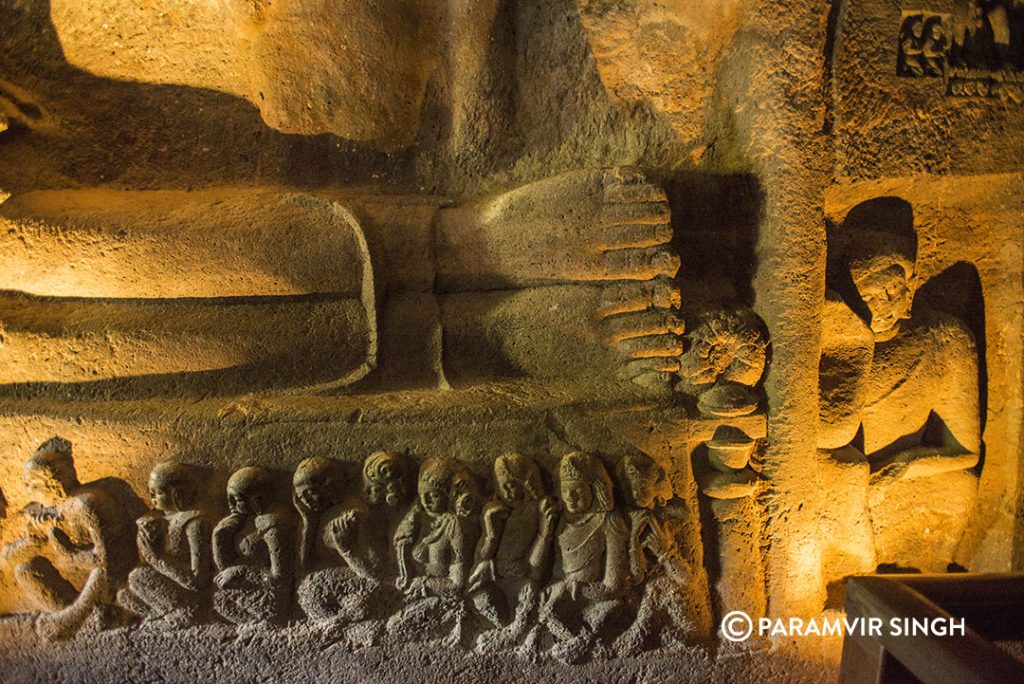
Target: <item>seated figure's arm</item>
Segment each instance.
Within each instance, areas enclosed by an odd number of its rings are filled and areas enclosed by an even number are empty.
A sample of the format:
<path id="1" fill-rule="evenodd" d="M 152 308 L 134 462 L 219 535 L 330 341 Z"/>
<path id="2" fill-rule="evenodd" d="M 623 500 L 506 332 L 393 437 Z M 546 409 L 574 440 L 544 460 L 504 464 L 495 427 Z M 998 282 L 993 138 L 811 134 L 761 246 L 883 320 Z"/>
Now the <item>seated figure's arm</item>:
<path id="1" fill-rule="evenodd" d="M 901 450 L 890 457 L 873 477 L 896 476 L 904 479 L 927 476 L 973 468 L 979 462 L 981 442 L 980 402 L 976 345 L 973 336 L 963 323 L 950 317 L 942 317 L 934 326 L 931 332 L 934 338 L 942 340 L 941 364 L 928 375 L 935 381 L 933 391 L 921 399 L 930 402 L 933 415 L 925 429 L 925 443 Z"/>
<path id="2" fill-rule="evenodd" d="M 494 561 L 505 526 L 509 509 L 498 501 L 491 501 L 485 506 L 482 517 L 483 521 L 483 535 L 476 552 L 475 565 L 467 581 L 467 587 L 470 592 L 475 591 L 488 582 L 494 582 L 496 575 Z"/>
<path id="3" fill-rule="evenodd" d="M 504 527 L 505 518 L 502 514 L 507 512 L 507 508 L 496 501 L 489 502 L 483 512 L 483 537 L 477 555 L 477 561 L 490 561 L 494 559 Z"/>
<path id="4" fill-rule="evenodd" d="M 15 539 L 3 546 L 0 550 L 0 558 L 10 564 L 15 565 L 23 561 L 36 554 L 40 548 L 44 545 L 37 535 L 25 535 Z"/>
<path id="5" fill-rule="evenodd" d="M 187 579 L 180 583 L 190 589 L 198 591 L 206 587 L 209 581 L 210 570 L 209 525 L 206 519 L 198 517 L 187 525 L 186 536 L 189 547 L 189 557 L 190 563 Z"/>
<path id="6" fill-rule="evenodd" d="M 603 576 L 603 584 L 606 591 L 613 595 L 618 594 L 626 585 L 628 569 L 627 564 L 628 526 L 618 513 L 612 512 L 608 517 L 605 527 L 606 548 L 605 553 L 605 566 Z"/>
<path id="7" fill-rule="evenodd" d="M 451 535 L 442 538 L 438 543 L 446 543 L 450 545 L 451 559 L 447 581 L 451 584 L 451 589 L 455 591 L 461 590 L 465 586 L 468 572 L 468 566 L 473 557 L 473 550 L 470 544 L 470 539 L 465 533 L 460 524 L 457 523 Z M 441 586 L 443 591 L 449 587 Z"/>
<path id="8" fill-rule="evenodd" d="M 928 445 L 922 445 L 903 450 L 884 463 L 872 476 L 872 482 L 888 477 L 897 477 L 903 479 L 909 479 L 974 468 L 979 463 L 979 454 L 974 452 L 948 453 L 944 447 Z"/>
<path id="9" fill-rule="evenodd" d="M 269 573 L 270 580 L 276 583 L 280 583 L 290 578 L 293 570 L 293 559 L 294 537 L 292 527 L 283 515 L 272 515 L 271 521 L 263 533 L 263 540 L 267 547 L 270 562 Z"/>
<path id="10" fill-rule="evenodd" d="M 80 544 L 74 543 L 63 530 L 55 526 L 50 529 L 50 540 L 58 552 L 80 568 L 107 568 L 110 548 L 118 543 L 130 542 L 130 540 L 110 539 L 111 531 L 102 518 L 100 508 L 111 508 L 96 493 L 80 495 L 73 508 L 73 515 L 79 518 L 78 523 L 87 531 L 88 543 Z"/>
<path id="11" fill-rule="evenodd" d="M 53 515 L 52 510 L 33 502 L 22 509 L 19 523 L 20 533 L 11 541 L 0 548 L 0 559 L 9 563 L 15 565 L 37 554 L 39 549 L 45 546 L 48 541 L 48 531 L 53 522 Z"/>
<path id="12" fill-rule="evenodd" d="M 417 526 L 418 512 L 417 506 L 413 505 L 398 526 L 395 534 L 394 541 L 398 570 L 397 586 L 404 589 L 409 586 L 410 576 L 408 551 L 414 541 Z"/>
<path id="13" fill-rule="evenodd" d="M 530 552 L 529 563 L 531 570 L 531 579 L 535 584 L 540 584 L 550 572 L 554 533 L 556 528 L 558 512 L 557 505 L 554 500 L 549 497 L 545 497 L 539 501 L 540 516 L 538 532 Z"/>
<path id="14" fill-rule="evenodd" d="M 361 555 L 356 548 L 360 526 L 364 523 L 357 510 L 349 510 L 343 512 L 328 523 L 329 538 L 332 547 L 352 570 L 357 574 L 367 579 L 373 579 L 376 574 L 376 567 L 372 562 Z"/>
<path id="15" fill-rule="evenodd" d="M 671 520 L 665 521 L 655 518 L 653 528 L 657 544 L 656 555 L 666 574 L 672 579 L 678 582 L 687 582 L 691 575 L 689 565 L 682 555 L 677 539 L 677 528 L 671 524 Z"/>
<path id="16" fill-rule="evenodd" d="M 147 562 L 158 571 L 189 590 L 197 591 L 206 586 L 209 574 L 208 527 L 201 517 L 187 523 L 185 534 L 185 540 L 188 545 L 188 552 L 187 559 L 184 563 L 178 562 L 170 558 L 155 556 L 149 557 L 144 550 L 143 554 Z M 140 544 L 140 551 L 144 546 Z"/>
<path id="17" fill-rule="evenodd" d="M 234 560 L 234 538 L 239 528 L 245 520 L 241 515 L 232 513 L 221 520 L 216 526 L 213 532 L 213 554 L 216 568 L 222 571 L 232 565 Z"/>

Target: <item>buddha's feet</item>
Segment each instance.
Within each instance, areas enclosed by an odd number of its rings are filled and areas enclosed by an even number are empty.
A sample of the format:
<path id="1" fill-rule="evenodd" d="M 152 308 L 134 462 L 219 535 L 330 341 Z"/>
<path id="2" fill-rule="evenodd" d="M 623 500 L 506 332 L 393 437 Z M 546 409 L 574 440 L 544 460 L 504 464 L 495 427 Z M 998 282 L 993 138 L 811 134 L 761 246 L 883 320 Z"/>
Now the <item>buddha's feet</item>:
<path id="1" fill-rule="evenodd" d="M 486 201 L 440 212 L 437 241 L 438 287 L 446 293 L 529 290 L 569 285 L 590 286 L 599 290 L 597 298 L 580 297 L 593 302 L 590 314 L 599 341 L 622 359 L 616 375 L 646 385 L 668 385 L 679 366 L 684 325 L 678 314 L 680 295 L 673 281 L 681 263 L 671 244 L 673 232 L 666 194 L 640 171 L 629 167 L 603 170 L 574 172 L 532 183 Z"/>

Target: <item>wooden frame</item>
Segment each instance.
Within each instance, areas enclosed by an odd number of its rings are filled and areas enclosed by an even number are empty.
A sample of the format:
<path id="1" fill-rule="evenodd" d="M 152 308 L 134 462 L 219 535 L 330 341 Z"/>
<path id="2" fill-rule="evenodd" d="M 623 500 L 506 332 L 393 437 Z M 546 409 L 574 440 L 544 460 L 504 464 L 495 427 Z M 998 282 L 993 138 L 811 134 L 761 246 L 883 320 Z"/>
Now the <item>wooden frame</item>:
<path id="1" fill-rule="evenodd" d="M 850 577 L 847 581 L 845 608 L 848 620 L 875 618 L 890 626 L 892 619 L 915 619 L 928 621 L 964 618 L 963 634 L 895 636 L 886 628 L 871 636 L 854 629 L 845 636 L 840 671 L 840 684 L 900 684 L 907 682 L 974 684 L 1024 684 L 1024 664 L 990 641 L 1024 639 L 1024 575 L 978 575 L 958 574 L 936 575 L 904 574 Z"/>

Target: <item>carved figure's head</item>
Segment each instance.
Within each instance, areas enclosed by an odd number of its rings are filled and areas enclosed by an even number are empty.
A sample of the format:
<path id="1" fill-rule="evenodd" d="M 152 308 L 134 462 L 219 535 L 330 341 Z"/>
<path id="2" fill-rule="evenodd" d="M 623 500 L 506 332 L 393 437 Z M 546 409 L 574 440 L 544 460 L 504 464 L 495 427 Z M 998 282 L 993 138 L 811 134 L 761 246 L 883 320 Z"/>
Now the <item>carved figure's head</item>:
<path id="1" fill-rule="evenodd" d="M 645 454 L 632 454 L 622 458 L 616 465 L 616 473 L 622 493 L 628 505 L 637 508 L 651 509 L 665 505 L 672 496 L 671 485 L 664 469 L 652 458 Z"/>
<path id="2" fill-rule="evenodd" d="M 340 501 L 344 482 L 339 462 L 321 457 L 312 457 L 304 460 L 297 467 L 293 477 L 293 488 L 294 498 L 298 505 L 311 512 L 318 513 L 323 512 Z"/>
<path id="3" fill-rule="evenodd" d="M 858 234 L 858 244 L 850 253 L 849 268 L 852 279 L 870 315 L 869 325 L 877 338 L 889 339 L 899 331 L 901 321 L 909 318 L 913 302 L 914 292 L 912 284 L 913 268 L 913 248 L 898 236 L 878 231 Z"/>
<path id="4" fill-rule="evenodd" d="M 755 313 L 746 308 L 739 309 L 716 310 L 701 315 L 699 324 L 687 336 L 691 346 L 681 359 L 680 375 L 686 378 L 691 384 L 699 386 L 720 381 L 732 382 L 749 387 L 756 386 L 764 372 L 767 360 L 767 342 L 760 328 L 760 321 Z"/>
<path id="5" fill-rule="evenodd" d="M 227 496 L 229 509 L 232 513 L 248 516 L 261 514 L 265 511 L 271 500 L 271 492 L 272 480 L 270 474 L 266 469 L 259 467 L 243 467 L 232 474 L 227 483 Z"/>
<path id="6" fill-rule="evenodd" d="M 535 501 L 544 497 L 544 489 L 540 471 L 537 465 L 533 460 L 518 453 L 508 453 L 497 458 L 494 464 L 494 471 L 498 495 L 508 505 L 515 506 L 528 500 Z"/>
<path id="7" fill-rule="evenodd" d="M 910 31 L 913 37 L 918 39 L 922 38 L 924 31 L 924 23 L 922 17 L 918 16 L 911 20 Z"/>
<path id="8" fill-rule="evenodd" d="M 607 511 L 612 510 L 614 503 L 611 480 L 603 464 L 594 455 L 578 452 L 571 452 L 562 458 L 559 469 L 560 497 L 565 510 L 572 514 Z"/>
<path id="9" fill-rule="evenodd" d="M 170 513 L 188 510 L 193 504 L 196 497 L 196 490 L 191 471 L 186 465 L 171 461 L 156 465 L 151 472 L 148 485 L 150 498 L 154 509 Z"/>
<path id="10" fill-rule="evenodd" d="M 418 493 L 421 506 L 427 512 L 433 515 L 438 515 L 447 512 L 453 471 L 453 464 L 449 459 L 441 458 L 432 458 L 423 463 L 420 469 L 418 483 Z"/>
<path id="11" fill-rule="evenodd" d="M 363 472 L 363 485 L 366 498 L 375 505 L 385 504 L 391 507 L 396 507 L 405 502 L 408 496 L 405 476 L 406 468 L 404 458 L 398 453 L 382 451 L 378 451 L 367 457 L 364 463 Z"/>
<path id="12" fill-rule="evenodd" d="M 73 461 L 71 441 L 55 436 L 41 444 L 26 463 L 24 472 L 31 494 L 43 505 L 53 505 L 67 499 L 79 484 Z"/>

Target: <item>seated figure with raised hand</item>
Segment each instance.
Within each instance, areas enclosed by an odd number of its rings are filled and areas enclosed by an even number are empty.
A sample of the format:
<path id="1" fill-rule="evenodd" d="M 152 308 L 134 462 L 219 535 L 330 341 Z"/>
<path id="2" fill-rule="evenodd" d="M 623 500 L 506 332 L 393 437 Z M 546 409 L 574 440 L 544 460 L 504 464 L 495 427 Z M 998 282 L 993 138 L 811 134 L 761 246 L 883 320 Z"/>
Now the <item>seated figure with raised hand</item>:
<path id="1" fill-rule="evenodd" d="M 981 429 L 979 403 L 978 355 L 973 335 L 963 322 L 949 315 L 922 307 L 915 307 L 914 248 L 912 237 L 876 231 L 863 231 L 848 255 L 851 278 L 870 315 L 869 325 L 874 337 L 873 355 L 863 383 L 860 412 L 865 454 L 880 477 L 911 478 L 971 468 L 979 462 Z"/>
<path id="2" fill-rule="evenodd" d="M 37 630 L 46 638 L 60 638 L 72 635 L 96 609 L 109 605 L 118 586 L 122 584 L 136 562 L 133 521 L 141 506 L 124 482 L 110 478 L 83 484 L 79 482 L 72 455 L 72 444 L 67 440 L 55 436 L 40 445 L 24 467 L 25 476 L 35 501 L 24 509 L 26 533 L 3 548 L 2 557 L 13 569 L 14 580 L 33 606 L 44 612 L 37 622 Z"/>
<path id="3" fill-rule="evenodd" d="M 478 531 L 470 477 L 467 471 L 451 459 L 434 458 L 422 463 L 418 482 L 418 499 L 397 529 L 394 540 L 399 573 L 396 585 L 411 601 L 389 621 L 389 629 L 409 633 L 410 637 L 448 635 L 456 640 L 460 638 L 465 611 L 463 593 L 477 540 Z"/>
<path id="4" fill-rule="evenodd" d="M 483 536 L 477 552 L 476 565 L 469 579 L 468 586 L 478 610 L 496 624 L 508 624 L 505 629 L 489 631 L 481 635 L 480 644 L 487 648 L 514 646 L 536 616 L 541 586 L 550 573 L 551 549 L 558 514 L 555 500 L 546 494 L 540 470 L 532 459 L 516 453 L 508 453 L 496 459 L 494 465 L 496 497 L 485 506 L 483 513 Z"/>
<path id="5" fill-rule="evenodd" d="M 917 228 L 912 204 L 895 197 L 876 197 L 852 207 L 830 242 L 835 255 L 833 286 L 843 293 L 827 292 L 823 316 L 818 447 L 844 463 L 858 463 L 858 471 L 869 477 L 866 515 L 871 527 L 847 545 L 846 557 L 860 557 L 861 568 L 891 563 L 930 572 L 945 571 L 951 561 L 968 562 L 961 541 L 975 508 L 982 444 L 982 380 L 975 334 L 985 334 L 979 326 L 973 330 L 953 311 L 965 316 L 969 305 L 981 310 L 982 301 L 969 301 L 972 292 L 982 293 L 976 267 L 964 261 L 953 264 L 931 278 L 927 277 L 952 259 L 941 251 L 929 253 L 927 261 L 919 262 Z"/>
<path id="6" fill-rule="evenodd" d="M 298 601 L 306 615 L 313 619 L 322 621 L 355 622 L 366 618 L 370 614 L 372 594 L 378 585 L 378 565 L 370 556 L 370 541 L 365 533 L 366 511 L 342 506 L 343 474 L 339 463 L 328 458 L 312 457 L 300 463 L 293 477 L 293 501 L 302 521 L 299 549 L 299 569 L 302 576 L 297 591 Z"/>
<path id="7" fill-rule="evenodd" d="M 553 654 L 568 661 L 577 661 L 585 657 L 595 642 L 608 635 L 603 634 L 621 607 L 628 578 L 627 553 L 628 528 L 621 515 L 614 510 L 612 482 L 604 466 L 595 455 L 573 452 L 563 457 L 559 466 L 560 498 L 564 511 L 556 533 L 554 583 L 545 591 L 540 612 L 542 621 L 558 642 L 552 650 Z"/>
<path id="8" fill-rule="evenodd" d="M 646 454 L 632 454 L 621 458 L 616 467 L 617 479 L 624 498 L 630 533 L 628 550 L 631 581 L 640 593 L 640 601 L 633 624 L 616 642 L 616 650 L 622 655 L 637 652 L 646 646 L 649 639 L 656 636 L 661 645 L 680 645 L 694 630 L 694 623 L 687 610 L 688 601 L 684 590 L 691 576 L 691 570 L 678 545 L 679 512 L 666 505 L 672 498 L 672 487 L 664 468 Z"/>
<path id="9" fill-rule="evenodd" d="M 293 583 L 294 541 L 294 517 L 282 506 L 273 503 L 271 474 L 261 467 L 245 467 L 236 471 L 227 482 L 227 496 L 230 513 L 218 523 L 213 533 L 214 558 L 218 572 L 215 578 L 214 608 L 222 617 L 235 624 L 279 620 L 286 615 Z"/>
<path id="10" fill-rule="evenodd" d="M 158 464 L 152 471 L 149 480 L 149 490 L 153 509 L 137 521 L 137 547 L 144 564 L 132 570 L 128 578 L 128 586 L 118 593 L 118 603 L 135 614 L 145 617 L 167 617 L 176 622 L 188 623 L 198 621 L 209 597 L 207 593 L 212 573 L 212 558 L 210 544 L 211 524 L 206 512 L 196 506 L 196 487 L 192 472 L 187 465 L 171 462 Z"/>

